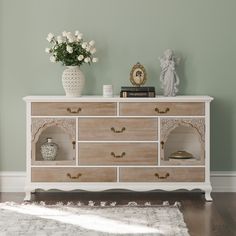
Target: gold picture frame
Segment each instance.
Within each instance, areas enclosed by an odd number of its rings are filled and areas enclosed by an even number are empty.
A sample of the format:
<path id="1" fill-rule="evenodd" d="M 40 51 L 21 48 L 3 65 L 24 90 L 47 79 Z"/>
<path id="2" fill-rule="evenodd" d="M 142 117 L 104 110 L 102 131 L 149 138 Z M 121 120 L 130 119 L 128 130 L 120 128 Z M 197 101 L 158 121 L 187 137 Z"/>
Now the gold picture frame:
<path id="1" fill-rule="evenodd" d="M 140 87 L 138 86 L 144 85 L 147 79 L 146 71 L 143 65 L 142 66 L 139 62 L 133 66 L 131 71 L 130 74 L 130 79 L 131 83 L 135 86 L 136 86 Z"/>

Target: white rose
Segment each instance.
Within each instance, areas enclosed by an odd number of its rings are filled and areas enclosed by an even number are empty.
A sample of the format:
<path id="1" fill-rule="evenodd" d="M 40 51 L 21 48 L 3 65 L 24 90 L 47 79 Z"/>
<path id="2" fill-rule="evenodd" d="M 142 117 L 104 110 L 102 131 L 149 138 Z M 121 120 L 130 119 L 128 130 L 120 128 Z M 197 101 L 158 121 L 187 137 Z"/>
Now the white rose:
<path id="1" fill-rule="evenodd" d="M 70 46 L 68 44 L 66 48 L 67 52 L 72 53 L 73 53 L 73 48 Z"/>
<path id="2" fill-rule="evenodd" d="M 82 61 L 84 58 L 84 56 L 82 55 L 80 55 L 77 57 L 79 61 Z"/>
<path id="3" fill-rule="evenodd" d="M 79 35 L 79 31 L 77 29 L 75 32 L 75 36 L 78 36 Z"/>
<path id="4" fill-rule="evenodd" d="M 75 39 L 71 32 L 68 32 L 66 36 L 69 42 L 69 43 L 73 43 L 75 40 Z"/>
<path id="5" fill-rule="evenodd" d="M 55 36 L 51 33 L 49 33 L 47 37 L 48 42 L 51 42 L 54 37 Z"/>
<path id="6" fill-rule="evenodd" d="M 71 32 L 67 32 L 66 35 L 67 38 L 72 36 L 72 33 Z"/>
<path id="7" fill-rule="evenodd" d="M 87 46 L 87 43 L 85 42 L 83 44 L 82 42 L 82 47 L 84 50 Z"/>
<path id="8" fill-rule="evenodd" d="M 92 60 L 88 57 L 87 57 L 83 60 L 87 63 L 91 61 Z"/>
<path id="9" fill-rule="evenodd" d="M 82 32 L 81 34 L 80 32 L 77 36 L 78 39 L 81 40 L 83 36 Z"/>
<path id="10" fill-rule="evenodd" d="M 75 40 L 73 36 L 72 37 L 68 37 L 68 39 L 69 43 L 73 43 Z"/>
<path id="11" fill-rule="evenodd" d="M 92 61 L 94 63 L 98 62 L 98 58 L 93 58 Z"/>
<path id="12" fill-rule="evenodd" d="M 95 41 L 93 40 L 89 42 L 90 47 L 91 46 L 94 46 L 95 45 Z"/>
<path id="13" fill-rule="evenodd" d="M 46 48 L 45 51 L 46 53 L 50 53 L 50 48 Z"/>
<path id="14" fill-rule="evenodd" d="M 87 44 L 86 51 L 89 52 L 91 48 L 89 45 L 88 46 Z"/>
<path id="15" fill-rule="evenodd" d="M 56 61 L 56 60 L 55 56 L 51 56 L 50 59 L 51 62 L 55 63 Z"/>
<path id="16" fill-rule="evenodd" d="M 67 36 L 67 32 L 65 31 L 63 31 L 62 34 L 63 37 L 66 37 Z"/>
<path id="17" fill-rule="evenodd" d="M 92 54 L 96 53 L 96 48 L 92 48 L 90 52 Z"/>
<path id="18" fill-rule="evenodd" d="M 59 44 L 63 43 L 63 39 L 60 35 L 59 37 L 58 35 L 57 40 Z"/>

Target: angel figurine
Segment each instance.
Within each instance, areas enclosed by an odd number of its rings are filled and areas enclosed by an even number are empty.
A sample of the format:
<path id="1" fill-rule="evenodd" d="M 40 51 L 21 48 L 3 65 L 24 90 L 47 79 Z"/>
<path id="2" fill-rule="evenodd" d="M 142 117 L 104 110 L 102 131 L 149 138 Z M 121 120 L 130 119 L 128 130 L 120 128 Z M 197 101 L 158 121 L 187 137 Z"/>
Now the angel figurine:
<path id="1" fill-rule="evenodd" d="M 167 49 L 164 53 L 163 57 L 159 58 L 160 62 L 161 70 L 160 80 L 162 84 L 162 86 L 161 86 L 164 91 L 164 96 L 175 96 L 178 91 L 177 85 L 178 86 L 179 84 L 179 78 L 176 72 L 175 67 L 178 63 L 179 65 L 180 58 L 176 58 L 174 55 L 174 54 L 173 50 L 169 49 Z"/>

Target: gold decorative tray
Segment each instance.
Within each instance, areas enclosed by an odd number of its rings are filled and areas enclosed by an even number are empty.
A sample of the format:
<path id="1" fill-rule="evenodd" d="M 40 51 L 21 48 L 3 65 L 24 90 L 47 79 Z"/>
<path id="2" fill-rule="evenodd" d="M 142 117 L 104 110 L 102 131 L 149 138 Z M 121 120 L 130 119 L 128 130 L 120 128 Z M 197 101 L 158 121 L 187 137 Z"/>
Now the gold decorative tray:
<path id="1" fill-rule="evenodd" d="M 190 153 L 186 151 L 177 151 L 173 153 L 169 156 L 169 159 L 189 159 L 193 158 L 193 155 Z"/>

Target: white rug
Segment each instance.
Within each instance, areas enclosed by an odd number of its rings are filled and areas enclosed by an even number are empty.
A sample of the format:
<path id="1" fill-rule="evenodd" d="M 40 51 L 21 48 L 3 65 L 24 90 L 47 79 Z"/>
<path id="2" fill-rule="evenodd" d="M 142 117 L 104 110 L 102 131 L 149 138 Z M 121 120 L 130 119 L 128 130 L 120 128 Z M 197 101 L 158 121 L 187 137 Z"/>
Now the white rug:
<path id="1" fill-rule="evenodd" d="M 134 201 L 124 206 L 115 206 L 115 202 L 108 205 L 103 201 L 98 207 L 91 200 L 88 205 L 75 204 L 69 203 L 66 205 L 59 203 L 55 205 L 45 205 L 44 201 L 39 204 L 34 203 L 22 204 L 18 204 L 10 202 L 0 203 L 0 236 L 30 236 L 34 235 L 39 236 L 73 236 L 77 235 L 81 236 L 85 235 L 91 236 L 126 235 L 139 235 L 176 236 L 189 236 L 188 231 L 184 222 L 182 213 L 180 211 L 177 204 L 170 206 L 166 203 L 162 206 L 150 206 L 149 202 L 142 206 L 138 206 Z"/>

